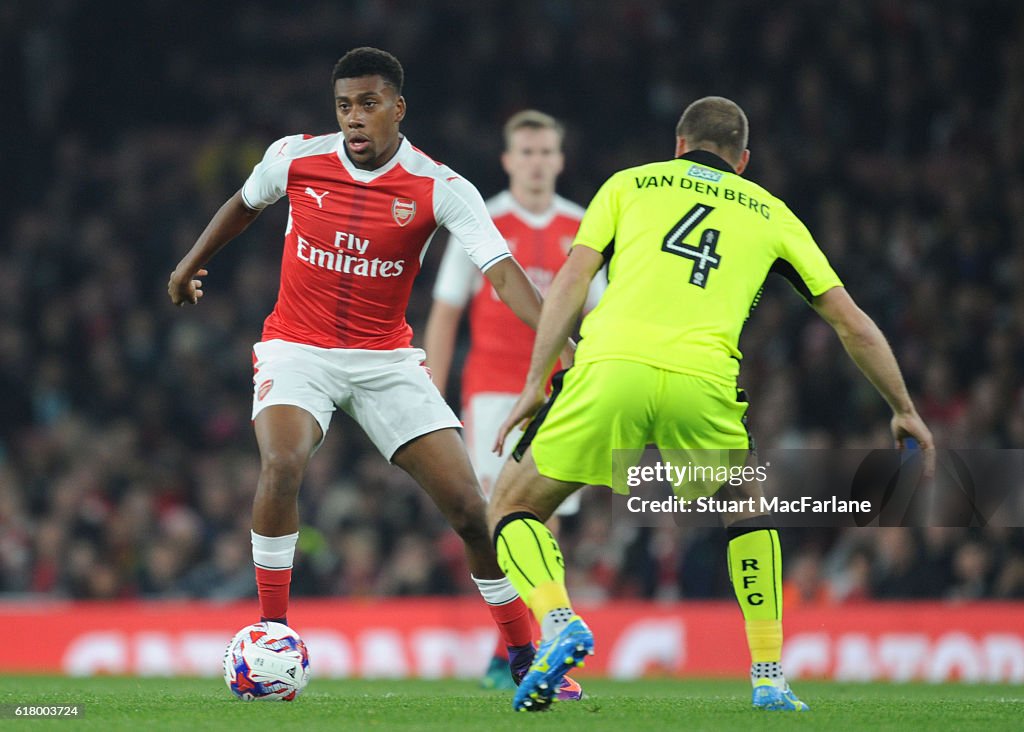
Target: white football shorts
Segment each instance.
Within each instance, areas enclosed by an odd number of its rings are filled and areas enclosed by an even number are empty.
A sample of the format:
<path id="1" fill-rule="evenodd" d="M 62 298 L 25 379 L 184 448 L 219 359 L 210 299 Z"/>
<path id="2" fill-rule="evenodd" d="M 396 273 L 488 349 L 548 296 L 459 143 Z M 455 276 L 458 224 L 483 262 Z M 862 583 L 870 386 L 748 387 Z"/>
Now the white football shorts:
<path id="1" fill-rule="evenodd" d="M 308 411 L 317 421 L 326 437 L 333 411 L 338 407 L 354 418 L 383 456 L 390 460 L 399 447 L 419 436 L 444 428 L 458 428 L 462 425 L 432 382 L 428 371 L 423 365 L 425 353 L 422 349 L 410 348 L 389 350 L 327 349 L 275 339 L 254 344 L 254 373 L 253 420 L 266 407 L 274 405 L 293 405 Z"/>
<path id="2" fill-rule="evenodd" d="M 503 393 L 479 393 L 471 397 L 465 409 L 465 438 L 469 454 L 480 483 L 485 495 L 490 496 L 505 461 L 523 434 L 522 430 L 516 428 L 507 437 L 503 456 L 499 457 L 492 450 L 499 428 L 511 411 L 519 395 Z M 576 515 L 580 507 L 580 491 L 575 491 L 555 511 L 556 516 Z"/>

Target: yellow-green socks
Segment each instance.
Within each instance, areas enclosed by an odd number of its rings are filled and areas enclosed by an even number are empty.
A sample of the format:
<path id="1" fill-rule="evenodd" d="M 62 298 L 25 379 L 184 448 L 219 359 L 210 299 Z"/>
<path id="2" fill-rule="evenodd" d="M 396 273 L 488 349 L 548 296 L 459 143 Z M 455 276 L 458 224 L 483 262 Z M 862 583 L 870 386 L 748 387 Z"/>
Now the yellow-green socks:
<path id="1" fill-rule="evenodd" d="M 565 584 L 564 560 L 555 537 L 535 515 L 524 511 L 505 516 L 498 524 L 495 530 L 495 543 L 499 566 L 534 614 L 541 626 L 542 636 L 547 639 L 573 616 Z"/>
<path id="2" fill-rule="evenodd" d="M 745 520 L 728 528 L 728 567 L 735 594 L 745 619 L 746 633 L 752 663 L 751 674 L 752 680 L 767 678 L 785 684 L 780 665 L 783 636 L 781 620 L 782 612 L 782 589 L 781 556 L 778 533 L 775 529 L 744 527 Z"/>

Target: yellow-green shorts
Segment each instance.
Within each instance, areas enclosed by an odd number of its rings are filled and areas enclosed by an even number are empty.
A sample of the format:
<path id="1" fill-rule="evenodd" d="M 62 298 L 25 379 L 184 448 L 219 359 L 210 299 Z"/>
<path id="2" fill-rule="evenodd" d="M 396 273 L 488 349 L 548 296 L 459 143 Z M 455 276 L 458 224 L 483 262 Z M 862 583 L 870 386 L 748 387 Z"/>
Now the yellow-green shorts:
<path id="1" fill-rule="evenodd" d="M 530 447 L 539 473 L 556 480 L 586 484 L 613 486 L 613 450 L 634 451 L 638 460 L 647 445 L 653 444 L 662 450 L 731 451 L 733 463 L 751 447 L 745 420 L 748 405 L 743 390 L 703 378 L 626 360 L 604 360 L 575 366 L 555 376 L 552 395 L 530 424 L 513 454 L 518 460 Z"/>

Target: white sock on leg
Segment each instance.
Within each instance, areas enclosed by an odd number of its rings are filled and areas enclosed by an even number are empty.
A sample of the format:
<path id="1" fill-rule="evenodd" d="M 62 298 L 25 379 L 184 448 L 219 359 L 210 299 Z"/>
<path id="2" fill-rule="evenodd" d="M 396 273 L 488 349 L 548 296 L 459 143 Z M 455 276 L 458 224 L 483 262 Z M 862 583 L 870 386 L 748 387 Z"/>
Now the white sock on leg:
<path id="1" fill-rule="evenodd" d="M 752 684 L 756 684 L 760 679 L 768 679 L 777 688 L 783 690 L 788 687 L 786 680 L 779 662 L 761 662 L 759 663 L 752 663 L 751 667 L 750 676 Z"/>
<path id="2" fill-rule="evenodd" d="M 498 579 L 483 579 L 471 576 L 485 602 L 489 605 L 504 605 L 515 600 L 519 595 L 506 576 Z"/>
<path id="3" fill-rule="evenodd" d="M 548 612 L 541 621 L 541 627 L 542 641 L 546 641 L 558 634 L 569 622 L 574 615 L 573 609 L 566 607 L 564 608 L 557 608 Z"/>

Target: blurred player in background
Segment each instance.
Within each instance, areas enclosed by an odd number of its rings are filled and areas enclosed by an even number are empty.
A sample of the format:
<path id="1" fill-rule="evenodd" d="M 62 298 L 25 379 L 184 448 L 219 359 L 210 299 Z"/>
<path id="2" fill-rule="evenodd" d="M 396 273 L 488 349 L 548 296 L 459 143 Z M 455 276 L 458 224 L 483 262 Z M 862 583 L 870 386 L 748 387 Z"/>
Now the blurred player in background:
<path id="1" fill-rule="evenodd" d="M 783 274 L 837 333 L 849 355 L 892 408 L 891 432 L 898 446 L 911 437 L 923 448 L 927 474 L 935 468 L 931 433 L 916 412 L 891 349 L 875 323 L 855 304 L 808 231 L 783 202 L 741 176 L 749 160 L 747 118 L 737 104 L 717 96 L 694 101 L 685 111 L 676 130 L 676 159 L 620 171 L 603 185 L 586 211 L 571 254 L 552 285 L 542 312 L 526 386 L 499 433 L 496 450 L 511 427 L 536 414 L 499 479 L 488 509 L 500 563 L 541 624 L 542 640 L 534 663 L 515 695 L 515 709 L 546 709 L 560 675 L 593 652 L 594 637 L 570 604 L 564 581 L 564 562 L 557 542 L 542 523 L 564 498 L 584 484 L 612 485 L 612 449 L 640 449 L 652 442 L 660 448 L 747 452 L 751 443 L 745 424 L 747 401 L 737 382 L 742 354 L 737 350 L 740 332 L 769 272 Z M 751 657 L 752 703 L 760 709 L 801 711 L 809 708 L 792 693 L 781 670 L 781 557 L 777 532 L 761 512 L 723 515 L 727 533 L 730 577 L 743 614 Z M 575 365 L 563 374 L 545 405 L 545 383 L 564 340 L 574 328 L 593 276 L 607 260 L 609 287 L 596 308 L 585 318 Z M 752 488 L 725 485 L 717 490 L 722 499 L 743 499 Z"/>
<path id="2" fill-rule="evenodd" d="M 340 407 L 360 424 L 383 456 L 409 473 L 428 493 L 463 541 L 472 575 L 522 672 L 534 656 L 530 613 L 498 567 L 485 522 L 485 504 L 457 428 L 461 425 L 432 382 L 423 364 L 424 352 L 411 347 L 411 330 L 405 318 L 411 287 L 430 239 L 441 225 L 451 232 L 500 297 L 527 325 L 536 325 L 541 299 L 494 226 L 475 187 L 449 168 L 433 161 L 399 133 L 406 111 L 401 64 L 391 54 L 367 47 L 349 51 L 333 69 L 332 84 L 340 133 L 319 136 L 291 135 L 273 143 L 243 186 L 220 209 L 172 274 L 167 288 L 173 304 L 199 303 L 206 263 L 270 205 L 287 195 L 289 203 L 278 300 L 254 349 L 254 426 L 261 457 L 261 470 L 253 507 L 252 546 L 262 619 L 287 623 L 291 571 L 299 527 L 297 495 L 309 459 L 325 437 L 333 411 Z"/>
<path id="3" fill-rule="evenodd" d="M 505 460 L 490 450 L 499 427 L 515 403 L 527 375 L 534 333 L 503 306 L 495 290 L 474 265 L 463 247 L 452 241 L 445 251 L 434 287 L 434 302 L 426 327 L 425 350 L 434 381 L 443 392 L 448 382 L 459 324 L 467 305 L 469 309 L 470 347 L 462 372 L 461 389 L 465 441 L 484 494 L 489 495 Z M 536 110 L 524 110 L 510 117 L 504 128 L 505 149 L 501 159 L 510 187 L 487 201 L 487 210 L 520 265 L 543 294 L 566 259 L 584 209 L 556 194 L 556 181 L 564 166 L 563 143 L 564 127 L 557 119 Z M 512 684 L 505 647 L 500 641 L 482 684 L 488 688 L 507 688 Z M 603 289 L 604 277 L 593 279 L 583 312 L 591 310 Z M 557 509 L 555 516 L 573 515 L 579 510 L 579 495 L 574 493 Z M 556 518 L 547 525 L 557 534 Z"/>

